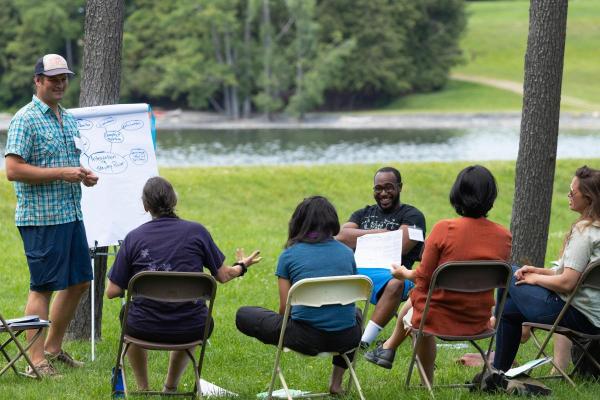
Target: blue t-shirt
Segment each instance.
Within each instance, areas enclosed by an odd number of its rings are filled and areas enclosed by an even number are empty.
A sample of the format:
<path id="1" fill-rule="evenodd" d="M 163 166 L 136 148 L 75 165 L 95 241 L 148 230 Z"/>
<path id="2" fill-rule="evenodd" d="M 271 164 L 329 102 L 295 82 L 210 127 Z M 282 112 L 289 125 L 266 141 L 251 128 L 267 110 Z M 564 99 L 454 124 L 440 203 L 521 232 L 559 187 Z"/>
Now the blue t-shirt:
<path id="1" fill-rule="evenodd" d="M 176 218 L 158 218 L 143 224 L 126 235 L 108 276 L 111 281 L 122 289 L 126 289 L 131 278 L 138 272 L 149 271 L 202 272 L 205 266 L 214 277 L 225 258 L 214 242 L 209 232 L 200 224 Z M 164 303 L 146 299 L 136 299 L 130 307 L 128 317 L 128 325 L 136 329 L 159 333 L 186 333 L 196 331 L 204 325 L 208 309 L 203 302 Z"/>
<path id="2" fill-rule="evenodd" d="M 290 281 L 292 285 L 302 279 L 309 278 L 346 275 L 356 275 L 356 267 L 352 250 L 343 244 L 332 239 L 319 243 L 298 243 L 284 250 L 279 258 L 276 275 Z M 317 329 L 328 331 L 339 331 L 353 327 L 356 323 L 355 307 L 352 303 L 348 305 L 332 305 L 320 307 L 293 306 L 291 312 L 291 319 L 305 322 Z"/>

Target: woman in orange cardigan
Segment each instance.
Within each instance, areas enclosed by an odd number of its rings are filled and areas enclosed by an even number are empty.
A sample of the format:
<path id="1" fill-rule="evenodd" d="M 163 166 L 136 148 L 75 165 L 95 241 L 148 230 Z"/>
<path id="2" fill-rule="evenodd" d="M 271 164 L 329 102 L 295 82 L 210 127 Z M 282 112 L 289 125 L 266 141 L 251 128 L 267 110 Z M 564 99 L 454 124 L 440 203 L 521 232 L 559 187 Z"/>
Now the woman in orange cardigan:
<path id="1" fill-rule="evenodd" d="M 417 270 L 409 270 L 402 266 L 394 266 L 393 276 L 398 279 L 411 279 L 416 285 L 410 295 L 412 306 L 412 316 L 409 323 L 413 326 L 419 326 L 433 273 L 438 266 L 450 261 L 481 260 L 508 260 L 511 252 L 511 234 L 507 229 L 487 219 L 487 213 L 492 208 L 497 195 L 497 187 L 494 177 L 488 169 L 482 166 L 477 165 L 464 168 L 458 175 L 449 195 L 450 202 L 460 217 L 452 219 L 441 220 L 434 226 L 426 242 L 421 264 Z M 423 331 L 446 335 L 465 334 L 477 334 L 487 329 L 493 307 L 495 303 L 493 291 L 478 293 L 463 293 L 443 290 L 439 289 L 433 292 L 428 316 Z M 395 354 L 395 350 L 405 336 L 405 329 L 399 317 L 393 336 L 366 356 L 368 360 L 384 367 L 390 367 Z M 432 383 L 436 348 L 434 336 L 426 335 L 420 340 L 417 352 L 426 372 L 428 378 Z"/>

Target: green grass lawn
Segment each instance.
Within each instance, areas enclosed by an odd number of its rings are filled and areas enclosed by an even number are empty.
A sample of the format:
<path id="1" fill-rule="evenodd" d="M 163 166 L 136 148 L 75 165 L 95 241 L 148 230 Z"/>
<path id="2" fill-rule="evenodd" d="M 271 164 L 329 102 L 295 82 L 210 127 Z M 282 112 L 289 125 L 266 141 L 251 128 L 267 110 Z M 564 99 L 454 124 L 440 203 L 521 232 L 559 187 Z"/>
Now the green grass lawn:
<path id="1" fill-rule="evenodd" d="M 474 1 L 466 3 L 468 17 L 467 28 L 461 42 L 465 62 L 452 70 L 461 74 L 513 81 L 522 83 L 529 22 L 529 1 Z M 600 109 L 600 93 L 595 85 L 589 83 L 600 81 L 600 53 L 597 48 L 600 41 L 600 0 L 578 0 L 569 2 L 562 95 L 578 98 L 593 104 L 589 107 L 563 106 L 564 111 L 587 111 Z M 522 102 L 519 95 L 502 90 L 489 88 L 481 85 L 451 81 L 443 90 L 429 94 L 409 95 L 390 104 L 387 108 L 399 111 L 504 111 L 509 110 L 520 111 Z"/>
<path id="2" fill-rule="evenodd" d="M 245 277 L 219 286 L 215 307 L 216 329 L 208 347 L 203 374 L 205 379 L 239 394 L 242 399 L 255 399 L 255 394 L 267 389 L 275 350 L 243 335 L 235 329 L 234 316 L 237 307 L 244 305 L 259 305 L 275 309 L 277 302 L 276 280 L 274 274 L 276 261 L 285 241 L 287 222 L 296 204 L 307 195 L 324 194 L 335 204 L 342 222 L 346 221 L 352 211 L 372 202 L 370 190 L 376 165 L 330 165 L 325 166 L 261 167 L 238 167 L 162 169 L 161 174 L 173 183 L 179 195 L 179 214 L 184 218 L 199 221 L 209 229 L 215 240 L 231 262 L 236 247 L 260 248 L 265 260 L 251 268 Z M 119 331 L 117 321 L 120 302 L 106 300 L 104 306 L 103 339 L 97 346 L 97 361 L 89 362 L 89 342 L 69 342 L 65 348 L 88 363 L 81 371 L 64 371 L 63 379 L 38 382 L 16 377 L 10 371 L 0 378 L 1 398 L 17 399 L 58 398 L 63 399 L 108 398 L 111 367 L 114 363 Z M 0 249 L 3 259 L 0 269 L 3 293 L 0 306 L 4 316 L 13 317 L 23 313 L 28 287 L 28 273 L 18 232 L 13 223 L 14 191 L 1 173 L 0 182 Z M 468 163 L 422 163 L 418 164 L 397 164 L 403 174 L 404 186 L 401 200 L 418 206 L 426 216 L 429 229 L 437 220 L 455 215 L 447 200 L 449 190 L 456 175 Z M 425 391 L 413 390 L 407 393 L 402 386 L 408 361 L 408 345 L 404 344 L 399 352 L 394 368 L 388 371 L 362 361 L 358 364 L 358 373 L 368 399 L 429 398 Z M 597 167 L 599 160 L 560 160 L 557 167 L 547 260 L 555 260 L 564 236 L 575 216 L 567 207 L 567 194 L 572 174 L 577 167 L 585 163 Z M 285 354 L 283 364 L 290 386 L 297 389 L 326 390 L 330 365 L 329 360 Z M 514 184 L 514 162 L 490 162 L 485 164 L 496 176 L 501 192 L 489 218 L 504 225 L 509 226 Z M 466 350 L 439 349 L 436 376 L 438 381 L 466 381 L 476 373 L 476 369 L 457 366 L 454 361 Z M 153 354 L 151 358 L 152 383 L 155 388 L 161 387 L 166 367 L 165 354 Z M 459 390 L 442 390 L 436 393 L 438 398 L 459 398 L 472 399 L 482 397 Z M 574 391 L 563 382 L 549 382 L 557 399 L 573 396 Z M 577 388 L 577 399 L 594 399 L 596 390 L 591 383 Z M 533 344 L 527 343 L 518 357 L 520 362 L 533 358 Z M 189 386 L 192 381 L 188 372 L 182 381 Z M 392 326 L 387 326 L 386 335 L 391 332 Z M 347 398 L 358 398 L 354 393 Z"/>
<path id="3" fill-rule="evenodd" d="M 439 92 L 416 94 L 399 98 L 393 101 L 384 108 L 389 111 L 416 112 L 485 112 L 520 111 L 522 106 L 522 96 L 512 92 L 478 84 L 454 80 L 450 80 L 446 86 Z"/>
<path id="4" fill-rule="evenodd" d="M 524 58 L 528 33 L 529 1 L 497 1 L 483 2 L 469 2 L 467 8 L 469 14 L 467 30 L 462 42 L 462 46 L 467 63 L 456 68 L 457 72 L 522 82 L 523 78 Z M 600 2 L 593 0 L 578 0 L 569 2 L 563 85 L 563 95 L 572 96 L 583 99 L 596 104 L 600 104 L 600 94 L 589 82 L 595 82 L 600 77 L 598 43 L 600 39 Z"/>

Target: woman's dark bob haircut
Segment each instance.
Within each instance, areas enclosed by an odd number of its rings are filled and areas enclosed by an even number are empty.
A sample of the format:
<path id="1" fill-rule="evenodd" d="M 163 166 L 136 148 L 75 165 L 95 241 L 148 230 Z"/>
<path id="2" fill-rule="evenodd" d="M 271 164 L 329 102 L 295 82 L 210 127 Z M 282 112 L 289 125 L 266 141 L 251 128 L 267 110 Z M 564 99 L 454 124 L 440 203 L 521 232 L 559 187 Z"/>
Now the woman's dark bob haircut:
<path id="1" fill-rule="evenodd" d="M 143 188 L 142 199 L 144 207 L 151 214 L 153 218 L 168 217 L 176 218 L 175 209 L 177 202 L 177 197 L 172 185 L 165 179 L 161 177 L 153 177 L 148 179 Z"/>
<path id="2" fill-rule="evenodd" d="M 486 168 L 480 165 L 474 165 L 465 168 L 459 173 L 453 186 L 450 192 L 449 199 L 451 204 L 459 215 L 472 218 L 487 217 L 487 214 L 492 207 L 497 196 L 497 187 L 495 179 L 491 172 Z"/>
<path id="3" fill-rule="evenodd" d="M 325 197 L 319 196 L 313 196 L 304 199 L 296 208 L 289 222 L 288 239 L 285 246 L 286 248 L 300 242 L 311 243 L 316 243 L 328 240 L 339 233 L 340 227 L 337 213 L 334 207 Z"/>

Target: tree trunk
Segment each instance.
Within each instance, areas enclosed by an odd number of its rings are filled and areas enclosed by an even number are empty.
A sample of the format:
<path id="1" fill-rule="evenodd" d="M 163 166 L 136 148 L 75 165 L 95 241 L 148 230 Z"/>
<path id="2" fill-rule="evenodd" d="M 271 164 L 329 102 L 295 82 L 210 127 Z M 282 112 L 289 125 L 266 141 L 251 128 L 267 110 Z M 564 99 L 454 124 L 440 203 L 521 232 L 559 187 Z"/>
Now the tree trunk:
<path id="1" fill-rule="evenodd" d="M 242 55 L 243 59 L 242 63 L 241 80 L 241 86 L 243 90 L 243 97 L 242 114 L 243 118 L 249 118 L 251 111 L 251 102 L 250 98 L 251 94 L 251 83 L 253 79 L 252 74 L 252 60 L 251 47 L 252 43 L 251 30 L 251 26 L 254 14 L 251 1 L 247 1 L 246 14 L 244 24 L 244 34 Z"/>
<path id="2" fill-rule="evenodd" d="M 121 70 L 121 56 L 124 16 L 124 0 L 88 0 L 86 4 L 81 89 L 79 102 L 80 107 L 84 107 L 113 104 L 118 103 L 120 94 Z M 89 290 L 83 297 L 67 330 L 66 337 L 70 339 L 86 339 L 90 337 L 91 333 L 90 313 L 91 301 Z M 107 264 L 107 256 L 96 256 L 94 260 L 95 295 L 95 308 L 94 312 L 95 330 L 95 339 L 101 339 L 102 308 Z M 107 247 L 96 249 L 101 253 L 107 253 Z"/>
<path id="3" fill-rule="evenodd" d="M 532 0 L 530 7 L 530 22 L 525 63 L 524 94 L 519 149 L 516 167 L 515 192 L 511 226 L 513 236 L 512 263 L 526 263 L 538 266 L 544 265 L 550 216 L 557 148 L 558 129 L 559 125 L 561 88 L 563 68 L 568 0 Z"/>
<path id="4" fill-rule="evenodd" d="M 236 120 L 239 119 L 239 102 L 237 89 L 237 85 L 227 85 L 229 91 L 230 113 L 230 117 Z M 231 44 L 231 39 L 230 41 L 231 33 L 227 30 L 224 35 L 225 53 L 226 59 L 226 63 L 231 70 L 231 71 L 235 71 L 236 60 Z"/>
<path id="5" fill-rule="evenodd" d="M 220 64 L 224 64 L 223 57 L 221 50 L 221 45 L 220 40 L 219 33 L 216 28 L 215 24 L 211 24 L 211 36 L 215 53 L 215 57 L 216 61 Z M 224 109 L 226 113 L 229 117 L 230 113 L 229 94 L 227 90 L 227 86 L 223 83 L 222 85 L 223 101 L 223 107 L 219 106 L 214 108 L 218 111 Z"/>
<path id="6" fill-rule="evenodd" d="M 262 15 L 262 23 L 264 32 L 263 39 L 263 62 L 265 83 L 264 88 L 266 94 L 269 100 L 273 98 L 272 81 L 272 54 L 271 21 L 269 0 L 263 0 Z M 266 112 L 266 116 L 269 121 L 272 120 L 272 112 L 271 105 L 268 105 Z"/>

